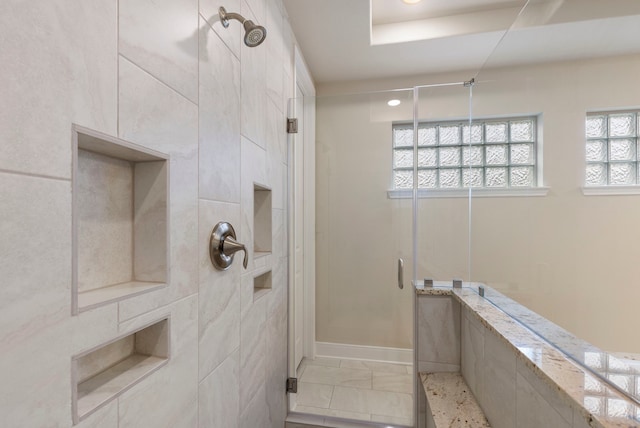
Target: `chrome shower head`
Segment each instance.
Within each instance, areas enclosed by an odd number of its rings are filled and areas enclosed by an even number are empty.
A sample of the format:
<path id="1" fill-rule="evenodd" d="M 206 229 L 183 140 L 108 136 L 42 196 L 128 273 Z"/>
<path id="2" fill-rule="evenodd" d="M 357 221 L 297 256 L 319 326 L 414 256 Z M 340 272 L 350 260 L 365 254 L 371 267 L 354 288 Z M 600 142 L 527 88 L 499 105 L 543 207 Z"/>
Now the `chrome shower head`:
<path id="1" fill-rule="evenodd" d="M 223 27 L 228 28 L 230 19 L 234 19 L 242 22 L 245 32 L 244 42 L 247 47 L 254 47 L 259 45 L 266 39 L 266 30 L 263 26 L 257 25 L 252 21 L 244 18 L 242 15 L 235 13 L 227 13 L 224 7 L 219 7 L 219 16 Z"/>

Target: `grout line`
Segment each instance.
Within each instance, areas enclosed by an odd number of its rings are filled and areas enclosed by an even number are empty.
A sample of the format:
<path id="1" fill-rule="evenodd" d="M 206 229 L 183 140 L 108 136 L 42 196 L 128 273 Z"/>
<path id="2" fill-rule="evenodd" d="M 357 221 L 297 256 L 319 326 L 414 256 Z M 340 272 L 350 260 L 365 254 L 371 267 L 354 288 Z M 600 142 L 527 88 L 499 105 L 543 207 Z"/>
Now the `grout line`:
<path id="1" fill-rule="evenodd" d="M 192 100 L 177 90 L 170 86 L 158 77 L 153 74 L 129 58 L 125 55 L 119 52 L 119 56 L 129 62 L 134 66 L 142 71 L 151 77 L 165 87 L 186 100 L 193 105 L 198 106 L 198 103 Z"/>
<path id="2" fill-rule="evenodd" d="M 71 182 L 71 178 L 67 178 L 47 175 L 45 174 L 37 174 L 18 171 L 14 171 L 0 168 L 0 173 L 30 177 L 35 178 L 47 179 L 66 182 Z"/>

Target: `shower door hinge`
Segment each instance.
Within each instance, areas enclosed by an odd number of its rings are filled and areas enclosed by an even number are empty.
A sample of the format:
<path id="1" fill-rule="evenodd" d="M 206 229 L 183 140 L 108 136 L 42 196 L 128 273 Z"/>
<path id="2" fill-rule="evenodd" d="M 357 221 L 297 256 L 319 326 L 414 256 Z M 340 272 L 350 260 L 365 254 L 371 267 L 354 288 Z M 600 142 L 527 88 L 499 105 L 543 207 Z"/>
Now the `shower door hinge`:
<path id="1" fill-rule="evenodd" d="M 286 385 L 286 392 L 289 393 L 297 393 L 297 378 L 287 378 Z"/>
<path id="2" fill-rule="evenodd" d="M 294 134 L 298 133 L 298 119 L 296 118 L 288 118 L 287 121 L 287 133 L 290 134 Z"/>

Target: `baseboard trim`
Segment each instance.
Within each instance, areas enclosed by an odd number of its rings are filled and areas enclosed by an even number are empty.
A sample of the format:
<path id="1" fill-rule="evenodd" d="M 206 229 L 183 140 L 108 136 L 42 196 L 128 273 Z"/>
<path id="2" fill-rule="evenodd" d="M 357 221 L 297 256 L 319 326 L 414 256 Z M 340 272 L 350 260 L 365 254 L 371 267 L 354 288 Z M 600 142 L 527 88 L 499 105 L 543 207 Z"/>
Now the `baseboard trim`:
<path id="1" fill-rule="evenodd" d="M 391 363 L 408 364 L 413 364 L 413 349 L 380 347 L 359 345 L 353 345 L 337 343 L 320 342 L 316 342 L 316 356 L 321 357 L 327 357 L 345 359 L 357 359 Z"/>

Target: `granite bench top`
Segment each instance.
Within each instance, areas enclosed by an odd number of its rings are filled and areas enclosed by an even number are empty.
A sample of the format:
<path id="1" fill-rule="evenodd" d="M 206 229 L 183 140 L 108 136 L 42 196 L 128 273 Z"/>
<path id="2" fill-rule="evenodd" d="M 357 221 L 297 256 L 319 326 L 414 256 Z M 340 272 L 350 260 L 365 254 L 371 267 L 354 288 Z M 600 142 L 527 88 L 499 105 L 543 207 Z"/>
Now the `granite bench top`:
<path id="1" fill-rule="evenodd" d="M 440 372 L 438 373 L 420 373 L 420 377 L 436 428 L 462 428 L 467 427 L 472 428 L 491 427 L 484 414 L 460 373 L 450 372 Z"/>

